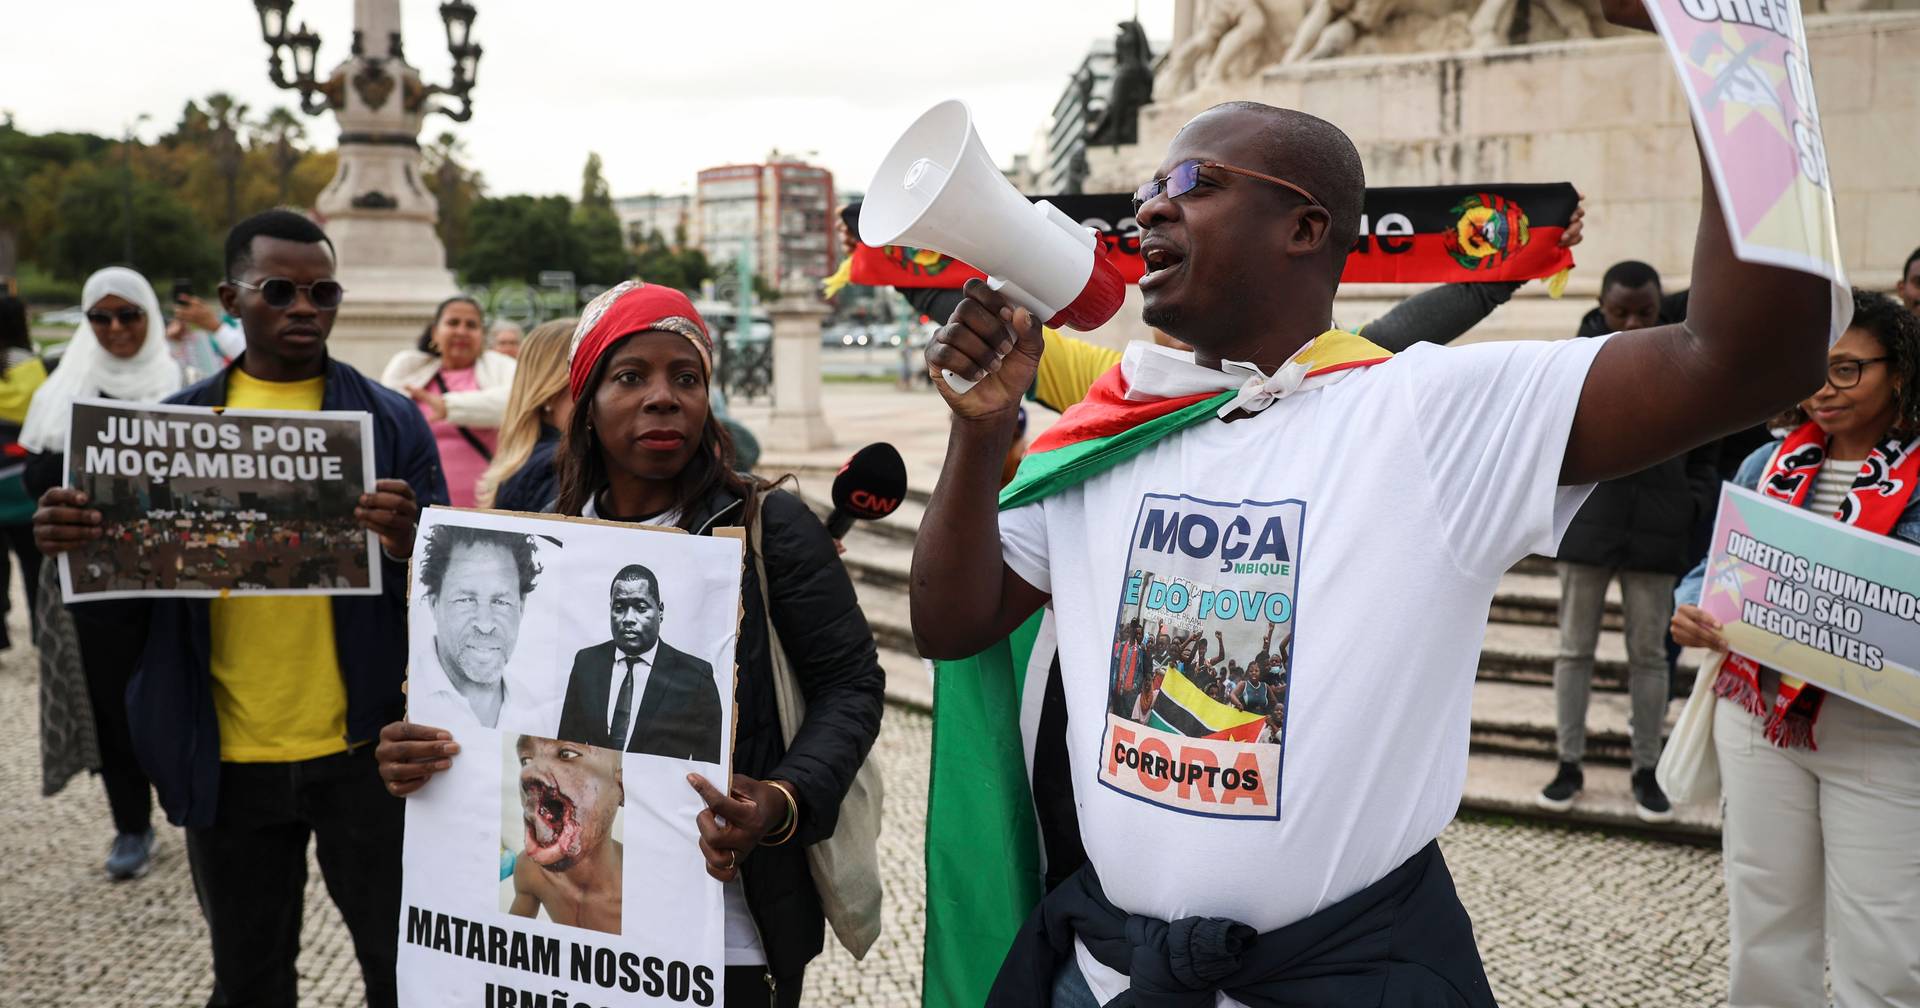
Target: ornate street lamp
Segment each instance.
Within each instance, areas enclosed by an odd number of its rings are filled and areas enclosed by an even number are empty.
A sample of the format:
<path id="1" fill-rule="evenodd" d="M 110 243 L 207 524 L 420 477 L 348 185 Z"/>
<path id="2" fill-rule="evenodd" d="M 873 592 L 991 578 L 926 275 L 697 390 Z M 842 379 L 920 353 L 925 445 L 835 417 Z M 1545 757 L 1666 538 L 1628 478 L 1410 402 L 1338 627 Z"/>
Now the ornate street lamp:
<path id="1" fill-rule="evenodd" d="M 450 0 L 440 5 L 439 10 L 446 30 L 449 52 L 457 54 L 465 48 L 469 41 L 472 23 L 477 11 L 472 5 L 461 0 Z"/>
<path id="2" fill-rule="evenodd" d="M 291 0 L 255 0 L 255 5 L 260 20 L 263 38 L 272 49 L 284 43 L 286 24 L 291 5 Z"/>
<path id="3" fill-rule="evenodd" d="M 302 22 L 297 31 L 288 32 L 293 0 L 254 0 L 264 42 L 269 46 L 269 78 L 276 87 L 300 92 L 302 110 L 313 115 L 344 106 L 347 77 L 339 73 L 322 82 L 315 74 L 320 38 Z M 472 117 L 471 94 L 483 48 L 471 41 L 471 31 L 477 8 L 463 0 L 450 0 L 439 7 L 454 64 L 453 81 L 448 85 L 424 85 L 412 74 L 404 75 L 405 108 L 410 112 L 440 112 L 461 123 Z M 361 31 L 355 31 L 354 55 L 366 65 L 361 72 L 377 79 L 385 74 L 386 61 L 404 62 L 397 31 L 391 35 L 386 57 L 368 55 L 361 51 Z M 443 94 L 458 100 L 458 107 L 425 106 L 427 98 Z M 294 64 L 294 78 L 287 79 L 281 50 L 289 50 Z"/>
<path id="4" fill-rule="evenodd" d="M 358 366 L 376 368 L 432 317 L 436 304 L 456 289 L 444 245 L 434 230 L 439 207 L 422 171 L 419 142 L 424 117 L 437 112 L 465 122 L 472 114 L 471 96 L 482 50 L 473 37 L 474 0 L 438 0 L 453 66 L 447 86 L 428 86 L 402 49 L 401 0 L 355 0 L 351 51 L 337 63 L 320 64 L 321 37 L 293 16 L 294 0 L 253 0 L 269 55 L 269 77 L 277 88 L 298 92 L 300 109 L 311 115 L 330 113 L 339 125 L 337 163 L 333 179 L 312 198 L 310 213 L 324 223 L 336 251 L 338 278 L 354 294 L 338 314 L 329 351 Z M 443 103 L 432 100 L 435 95 L 452 96 Z"/>

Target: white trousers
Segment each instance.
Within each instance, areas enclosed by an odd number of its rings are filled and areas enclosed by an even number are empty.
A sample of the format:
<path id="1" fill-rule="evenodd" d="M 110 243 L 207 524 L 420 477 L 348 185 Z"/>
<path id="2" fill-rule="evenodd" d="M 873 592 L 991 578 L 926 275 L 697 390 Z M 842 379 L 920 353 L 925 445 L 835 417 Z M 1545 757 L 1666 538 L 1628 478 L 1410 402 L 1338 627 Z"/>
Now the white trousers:
<path id="1" fill-rule="evenodd" d="M 1809 1008 L 1826 1004 L 1822 962 L 1831 957 L 1833 995 L 1838 1006 L 1920 1006 L 1920 729 L 1829 693 L 1814 729 L 1818 750 L 1785 750 L 1766 741 L 1761 721 L 1728 700 L 1718 701 L 1713 731 L 1723 787 L 1723 848 L 1730 917 L 1730 1004 L 1736 1008 Z"/>

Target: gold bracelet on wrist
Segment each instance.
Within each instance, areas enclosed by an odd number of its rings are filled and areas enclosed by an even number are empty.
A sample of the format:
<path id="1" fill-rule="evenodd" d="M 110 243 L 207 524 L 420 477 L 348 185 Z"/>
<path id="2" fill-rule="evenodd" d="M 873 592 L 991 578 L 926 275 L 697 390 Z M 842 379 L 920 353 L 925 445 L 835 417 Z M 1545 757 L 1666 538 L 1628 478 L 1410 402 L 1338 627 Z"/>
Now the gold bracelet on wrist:
<path id="1" fill-rule="evenodd" d="M 778 789 L 786 800 L 787 808 L 787 816 L 782 825 L 772 832 L 778 835 L 778 839 L 762 839 L 761 846 L 778 846 L 788 842 L 798 831 L 798 815 L 797 800 L 788 786 L 778 781 L 768 781 L 769 785 Z"/>

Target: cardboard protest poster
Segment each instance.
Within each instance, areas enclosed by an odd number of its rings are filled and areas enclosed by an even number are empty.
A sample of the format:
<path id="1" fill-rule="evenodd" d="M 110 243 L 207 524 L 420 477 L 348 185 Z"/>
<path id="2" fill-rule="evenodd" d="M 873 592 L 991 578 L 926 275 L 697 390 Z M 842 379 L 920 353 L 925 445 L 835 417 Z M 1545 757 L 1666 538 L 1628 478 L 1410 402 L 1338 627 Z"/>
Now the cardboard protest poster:
<path id="1" fill-rule="evenodd" d="M 1223 503 L 1182 495 L 1147 494 L 1137 519 L 1112 645 L 1109 712 L 1099 771 L 1101 784 L 1138 799 L 1191 814 L 1236 818 L 1278 819 L 1295 605 L 1296 557 L 1305 509 L 1300 501 Z"/>
<path id="2" fill-rule="evenodd" d="M 1809 63 L 1802 8 L 1798 0 L 1644 0 L 1677 69 L 1728 224 L 1738 259 L 1808 272 L 1828 279 L 1834 286 L 1833 340 L 1838 338 L 1851 316 L 1851 301 L 1839 251 L 1835 213 L 1824 143 Z"/>
<path id="3" fill-rule="evenodd" d="M 359 499 L 375 483 L 371 418 L 366 412 L 231 410 L 218 412 L 202 407 L 78 400 L 72 406 L 66 485 L 85 492 L 103 516 L 103 537 L 61 555 L 59 571 L 65 598 L 71 601 L 133 597 L 190 597 L 376 594 L 382 589 L 377 537 L 358 523 L 353 513 Z"/>
<path id="4" fill-rule="evenodd" d="M 697 772 L 724 790 L 730 776 L 742 553 L 741 541 L 594 521 L 434 507 L 424 511 L 412 557 L 408 720 L 450 731 L 461 754 L 407 803 L 398 976 L 400 1002 L 413 1008 L 488 1008 L 545 1003 L 595 1007 L 718 1004 L 725 957 L 723 886 L 706 874 L 694 819 L 706 806 L 685 779 Z"/>
<path id="5" fill-rule="evenodd" d="M 1725 626 L 1724 633 L 1735 652 L 1911 723 L 1920 725 L 1920 549 L 1891 537 L 1873 534 L 1730 484 L 1724 486 L 1700 606 Z"/>

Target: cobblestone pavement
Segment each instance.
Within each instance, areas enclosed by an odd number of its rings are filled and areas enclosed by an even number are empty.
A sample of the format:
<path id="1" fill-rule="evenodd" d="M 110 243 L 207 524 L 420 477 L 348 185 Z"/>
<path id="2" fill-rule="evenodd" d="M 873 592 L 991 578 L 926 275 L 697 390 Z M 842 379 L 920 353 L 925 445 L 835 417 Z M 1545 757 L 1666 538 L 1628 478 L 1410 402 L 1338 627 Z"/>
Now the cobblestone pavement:
<path id="1" fill-rule="evenodd" d="M 1444 849 L 1474 922 L 1496 993 L 1507 1006 L 1697 1006 L 1725 1002 L 1726 933 L 1719 858 L 1713 850 L 1481 820 L 1461 820 L 1443 835 Z M 209 984 L 208 955 L 178 830 L 161 827 L 154 872 L 142 881 L 110 884 L 100 867 L 111 832 L 102 791 L 93 779 L 78 778 L 52 800 L 38 795 L 37 668 L 31 653 L 17 649 L 0 658 L 0 894 L 0 988 L 7 1003 L 32 990 L 32 1000 L 106 1008 L 159 1008 L 202 1004 Z M 885 930 L 865 963 L 856 964 L 828 937 L 829 950 L 808 973 L 807 1006 L 901 1006 L 918 1004 L 924 897 L 920 849 L 925 810 L 930 720 L 890 708 L 877 750 L 888 779 L 882 862 L 888 865 Z M 314 869 L 310 870 L 301 972 L 304 1005 L 343 1008 L 360 1003 L 359 979 L 347 937 Z M 15 641 L 25 638 L 16 607 Z"/>

